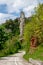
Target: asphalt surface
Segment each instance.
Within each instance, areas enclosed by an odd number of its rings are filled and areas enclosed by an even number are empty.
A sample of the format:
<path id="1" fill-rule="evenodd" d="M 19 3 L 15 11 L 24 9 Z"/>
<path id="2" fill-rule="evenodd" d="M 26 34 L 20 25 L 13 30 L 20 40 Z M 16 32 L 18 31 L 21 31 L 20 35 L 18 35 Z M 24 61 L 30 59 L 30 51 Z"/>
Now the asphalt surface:
<path id="1" fill-rule="evenodd" d="M 19 53 L 6 57 L 2 57 L 0 60 L 0 65 L 32 65 L 32 64 L 28 62 L 23 59 L 23 55 L 26 53 L 24 51 L 20 51 Z"/>

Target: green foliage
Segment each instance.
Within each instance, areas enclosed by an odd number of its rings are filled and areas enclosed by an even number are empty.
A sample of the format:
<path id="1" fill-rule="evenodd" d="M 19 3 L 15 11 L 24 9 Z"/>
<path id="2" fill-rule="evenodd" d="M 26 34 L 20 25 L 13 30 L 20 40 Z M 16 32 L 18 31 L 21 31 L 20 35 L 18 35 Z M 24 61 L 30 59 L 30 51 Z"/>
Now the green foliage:
<path id="1" fill-rule="evenodd" d="M 37 48 L 33 54 L 26 53 L 24 56 L 24 57 L 28 62 L 29 58 L 32 58 L 38 60 L 42 60 L 43 62 L 43 42 L 41 45 L 37 47 Z"/>
<path id="2" fill-rule="evenodd" d="M 36 11 L 36 15 L 39 21 L 42 21 L 43 19 L 43 4 L 38 4 L 40 5 L 36 8 L 35 13 Z"/>
<path id="3" fill-rule="evenodd" d="M 19 26 L 18 19 L 13 20 L 11 19 L 7 20 L 6 19 L 6 23 L 0 25 L 0 57 L 3 56 L 4 56 L 18 52 L 18 49 L 21 48 L 20 42 L 18 42 L 18 38 L 17 38 L 19 35 Z"/>
<path id="4" fill-rule="evenodd" d="M 30 21 L 25 25 L 25 27 L 24 27 L 24 39 L 28 43 L 30 44 L 31 37 L 34 36 L 37 37 L 38 43 L 42 43 L 42 39 L 43 39 L 43 30 L 42 30 L 43 26 L 42 26 L 43 21 L 42 20 L 43 18 L 41 16 L 43 16 L 43 14 L 42 14 L 43 12 L 42 13 L 40 13 L 40 7 L 42 12 L 43 11 L 43 7 L 42 7 L 43 5 L 39 5 L 39 7 L 37 8 L 37 11 L 35 12 L 35 15 L 32 15 L 32 17 L 31 18 Z M 40 17 L 39 17 L 39 14 L 40 14 Z M 39 13 L 37 14 L 37 12 Z M 37 16 L 38 15 L 38 16 Z"/>
<path id="5" fill-rule="evenodd" d="M 24 55 L 24 57 L 26 60 L 29 60 L 29 58 L 39 59 L 39 60 L 43 60 L 43 45 L 42 45 L 43 44 L 43 4 L 39 4 L 39 6 L 36 8 L 35 13 L 34 15 L 32 15 L 32 17 L 31 17 L 30 21 L 28 21 L 28 23 L 25 25 L 25 27 L 24 27 L 24 35 L 23 37 L 25 41 L 24 43 L 25 43 L 25 46 L 27 50 L 26 50 L 26 54 Z M 34 36 L 37 38 L 37 45 L 39 46 L 36 48 L 35 52 L 33 52 L 33 54 L 29 54 L 30 41 L 31 41 L 31 37 Z M 26 42 L 26 43 L 25 42 Z"/>
<path id="6" fill-rule="evenodd" d="M 14 36 L 19 34 L 19 26 L 18 19 L 12 20 L 11 18 L 10 20 L 6 20 L 5 27 L 8 31 L 9 35 L 11 32 L 12 36 Z"/>
<path id="7" fill-rule="evenodd" d="M 7 40 L 5 44 L 4 49 L 0 50 L 0 57 L 5 56 L 12 54 L 17 53 L 20 48 L 21 50 L 21 45 L 19 41 L 18 40 L 17 41 L 18 37 L 14 37 L 13 35 L 12 39 Z"/>
<path id="8" fill-rule="evenodd" d="M 5 45 L 6 40 L 8 40 L 8 36 L 7 35 L 4 31 L 3 28 L 0 28 L 0 50 L 4 48 L 4 43 Z"/>

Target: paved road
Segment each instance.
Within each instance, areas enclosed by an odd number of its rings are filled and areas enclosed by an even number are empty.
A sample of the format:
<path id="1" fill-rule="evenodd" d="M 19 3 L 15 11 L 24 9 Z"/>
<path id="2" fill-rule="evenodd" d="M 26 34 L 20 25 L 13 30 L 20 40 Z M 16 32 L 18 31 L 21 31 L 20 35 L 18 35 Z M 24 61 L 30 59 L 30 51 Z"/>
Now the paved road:
<path id="1" fill-rule="evenodd" d="M 0 65 L 33 65 L 27 62 L 22 58 L 25 53 L 26 52 L 22 51 L 18 53 L 7 57 L 3 57 L 0 61 Z"/>

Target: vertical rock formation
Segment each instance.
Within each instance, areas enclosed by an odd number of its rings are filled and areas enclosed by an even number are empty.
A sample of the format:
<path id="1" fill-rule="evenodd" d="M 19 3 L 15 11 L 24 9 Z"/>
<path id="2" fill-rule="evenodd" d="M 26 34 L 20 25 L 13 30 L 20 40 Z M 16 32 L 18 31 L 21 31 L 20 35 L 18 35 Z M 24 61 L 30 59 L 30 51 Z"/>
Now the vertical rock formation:
<path id="1" fill-rule="evenodd" d="M 25 15 L 23 11 L 21 11 L 20 16 L 20 39 L 22 39 L 23 35 L 24 26 L 25 22 Z"/>

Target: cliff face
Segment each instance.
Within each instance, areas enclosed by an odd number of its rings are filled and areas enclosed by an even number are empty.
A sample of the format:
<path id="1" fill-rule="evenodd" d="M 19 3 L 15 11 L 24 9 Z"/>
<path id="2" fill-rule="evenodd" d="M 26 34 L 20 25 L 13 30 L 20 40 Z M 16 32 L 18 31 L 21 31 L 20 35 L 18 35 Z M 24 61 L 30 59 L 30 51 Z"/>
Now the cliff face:
<path id="1" fill-rule="evenodd" d="M 25 21 L 25 16 L 24 12 L 21 12 L 20 15 L 20 38 L 22 38 L 23 34 L 24 27 Z"/>

